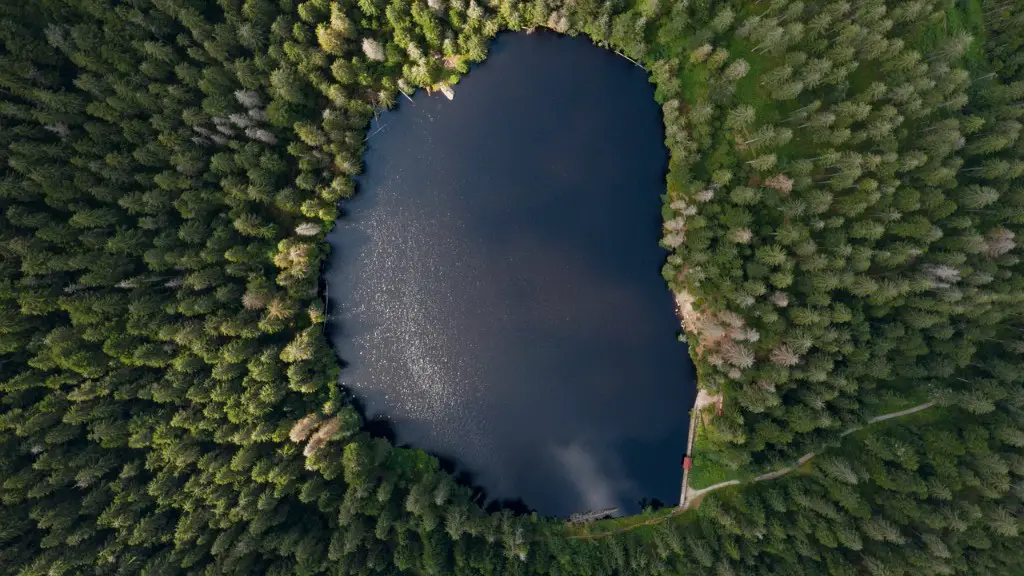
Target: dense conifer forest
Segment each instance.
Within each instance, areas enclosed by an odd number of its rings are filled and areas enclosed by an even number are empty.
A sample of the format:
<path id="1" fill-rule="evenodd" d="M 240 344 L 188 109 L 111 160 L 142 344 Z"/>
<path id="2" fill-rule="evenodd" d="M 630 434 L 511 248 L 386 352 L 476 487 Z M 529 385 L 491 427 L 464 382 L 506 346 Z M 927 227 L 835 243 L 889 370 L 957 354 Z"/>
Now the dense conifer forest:
<path id="1" fill-rule="evenodd" d="M 6 574 L 464 574 L 495 575 L 817 574 L 1017 574 L 1024 563 L 1024 287 L 1017 236 L 1024 224 L 1024 50 L 1024 6 L 1013 0 L 532 0 L 35 0 L 0 3 L 0 571 Z M 723 396 L 721 414 L 701 413 L 696 482 L 752 477 L 815 454 L 784 477 L 713 491 L 692 506 L 582 525 L 504 510 L 488 513 L 427 454 L 371 437 L 338 380 L 340 364 L 323 336 L 327 310 L 317 288 L 327 233 L 353 189 L 371 118 L 417 90 L 451 91 L 499 31 L 543 28 L 587 37 L 645 66 L 655 83 L 671 157 L 663 208 L 666 283 L 676 295 L 701 389 Z M 874 416 L 929 401 L 930 409 L 844 434 Z"/>

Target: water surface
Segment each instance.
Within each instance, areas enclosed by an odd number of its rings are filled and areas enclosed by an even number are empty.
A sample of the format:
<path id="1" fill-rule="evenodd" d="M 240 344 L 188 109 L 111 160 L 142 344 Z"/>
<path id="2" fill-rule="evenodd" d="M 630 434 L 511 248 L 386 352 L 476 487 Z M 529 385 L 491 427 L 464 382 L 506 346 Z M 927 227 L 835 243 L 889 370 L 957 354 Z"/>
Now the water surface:
<path id="1" fill-rule="evenodd" d="M 666 159 L 660 116 L 644 71 L 581 38 L 543 34 L 503 34 L 491 46 L 490 57 L 455 86 L 455 100 L 421 94 L 383 115 L 373 128 L 358 194 L 329 238 L 333 250 L 326 273 L 333 317 L 329 336 L 347 365 L 341 379 L 366 405 L 369 417 L 384 416 L 393 424 L 398 441 L 455 460 L 494 499 L 521 499 L 530 507 L 552 516 L 611 506 L 634 512 L 641 497 L 677 503 L 694 374 L 684 345 L 675 340 L 679 330 L 670 295 L 659 271 L 666 254 L 657 244 Z"/>

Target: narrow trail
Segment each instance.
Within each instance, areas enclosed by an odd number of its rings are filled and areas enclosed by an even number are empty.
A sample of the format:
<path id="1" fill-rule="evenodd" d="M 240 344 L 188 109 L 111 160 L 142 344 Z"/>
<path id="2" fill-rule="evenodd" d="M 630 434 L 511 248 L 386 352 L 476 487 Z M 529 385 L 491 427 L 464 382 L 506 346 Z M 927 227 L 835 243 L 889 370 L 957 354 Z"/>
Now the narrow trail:
<path id="1" fill-rule="evenodd" d="M 697 420 L 699 416 L 698 410 L 694 409 L 690 414 L 688 441 L 685 454 L 688 458 L 692 453 L 693 444 L 696 431 Z M 690 469 L 689 467 L 684 467 L 681 487 L 680 502 L 680 506 L 684 505 L 687 497 L 688 478 Z"/>
<path id="2" fill-rule="evenodd" d="M 602 538 L 634 530 L 644 526 L 658 525 L 688 510 L 692 504 L 705 494 L 720 489 L 745 483 L 738 479 L 733 479 L 698 490 L 690 490 L 685 479 L 683 484 L 685 491 L 685 504 L 674 508 L 670 513 L 633 524 L 610 530 L 600 532 L 567 536 L 571 540 L 586 540 Z M 873 424 L 910 415 L 927 409 L 936 405 L 936 401 L 930 401 L 919 405 L 900 411 L 877 416 L 869 419 L 865 425 L 851 428 L 840 434 L 844 437 Z M 809 452 L 798 459 L 796 464 L 757 476 L 748 482 L 752 483 L 773 480 L 787 475 L 815 457 L 817 453 Z M 688 453 L 692 451 L 692 441 L 695 430 L 692 423 L 696 418 L 691 418 L 691 426 Z M 684 478 L 687 476 L 684 470 Z"/>

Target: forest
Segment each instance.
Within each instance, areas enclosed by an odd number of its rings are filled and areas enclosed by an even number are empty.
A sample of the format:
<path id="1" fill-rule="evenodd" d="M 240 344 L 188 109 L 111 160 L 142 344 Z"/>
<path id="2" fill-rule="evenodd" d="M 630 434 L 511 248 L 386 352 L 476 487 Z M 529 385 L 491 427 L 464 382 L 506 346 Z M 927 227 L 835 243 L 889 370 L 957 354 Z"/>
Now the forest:
<path id="1" fill-rule="evenodd" d="M 1016 237 L 1024 223 L 1024 4 L 1010 0 L 61 0 L 0 3 L 0 572 L 7 574 L 255 574 L 464 575 L 1019 574 L 1024 560 L 1024 279 Z M 716 490 L 685 510 L 669 508 L 588 524 L 485 508 L 430 455 L 371 436 L 338 376 L 342 366 L 322 334 L 328 313 L 318 284 L 328 233 L 355 187 L 371 118 L 417 90 L 450 91 L 499 32 L 541 29 L 585 37 L 646 67 L 657 90 L 670 157 L 663 206 L 664 279 L 677 300 L 701 389 L 723 397 L 721 415 L 701 414 L 696 482 L 752 477 L 816 453 L 782 478 Z M 927 402 L 935 407 L 848 433 L 874 416 Z"/>

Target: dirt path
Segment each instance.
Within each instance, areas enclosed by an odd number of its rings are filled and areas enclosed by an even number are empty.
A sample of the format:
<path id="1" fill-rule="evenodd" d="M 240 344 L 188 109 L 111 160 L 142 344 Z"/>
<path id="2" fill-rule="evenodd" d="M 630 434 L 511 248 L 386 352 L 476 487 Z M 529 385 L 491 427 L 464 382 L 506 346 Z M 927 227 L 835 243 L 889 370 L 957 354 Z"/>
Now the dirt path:
<path id="1" fill-rule="evenodd" d="M 901 411 L 875 417 L 869 420 L 867 424 L 871 424 L 883 421 L 908 415 L 927 409 L 935 405 L 936 401 L 930 401 L 920 405 Z"/>
<path id="2" fill-rule="evenodd" d="M 841 436 L 846 436 L 860 430 L 869 425 L 913 414 L 935 406 L 935 401 L 931 401 L 900 411 L 877 416 L 869 419 L 865 425 L 851 428 L 843 432 Z M 772 480 L 782 477 L 809 461 L 816 456 L 816 452 L 809 452 L 799 458 L 796 464 L 754 477 L 753 482 L 758 482 Z M 708 492 L 742 483 L 738 480 L 731 480 L 713 485 L 700 490 L 691 490 L 686 486 L 687 495 L 683 509 L 688 509 L 694 499 Z"/>
<path id="3" fill-rule="evenodd" d="M 660 524 L 685 511 L 704 494 L 723 488 L 744 484 L 740 479 L 729 480 L 698 490 L 689 489 L 684 478 L 685 504 L 677 507 L 670 513 L 630 525 L 611 530 L 596 533 L 567 536 L 566 539 L 597 539 L 634 530 L 643 526 L 648 526 Z M 869 419 L 865 425 L 851 428 L 845 431 L 841 435 L 846 436 L 873 424 L 913 414 L 935 406 L 935 401 L 931 401 L 900 411 L 882 415 Z M 759 482 L 773 480 L 786 475 L 812 459 L 818 454 L 810 452 L 799 458 L 796 464 L 754 477 L 750 482 Z M 691 417 L 691 443 L 694 431 L 692 422 L 696 419 Z M 692 442 L 688 450 L 689 454 L 692 449 Z"/>
<path id="4" fill-rule="evenodd" d="M 717 406 L 720 411 L 723 399 L 721 394 L 712 395 L 702 389 L 699 389 L 695 399 L 694 405 L 690 413 L 690 420 L 685 457 L 692 458 L 693 452 L 693 446 L 697 430 L 697 421 L 700 417 L 701 411 L 706 407 Z M 681 488 L 679 507 L 685 509 L 689 495 L 688 485 L 689 468 L 684 467 Z"/>
<path id="5" fill-rule="evenodd" d="M 696 432 L 697 421 L 699 417 L 699 412 L 696 408 L 690 411 L 690 418 L 688 440 L 685 456 L 691 457 L 694 439 Z M 686 499 L 688 496 L 688 485 L 689 467 L 684 467 L 681 486 L 680 503 L 680 507 L 685 507 Z"/>

